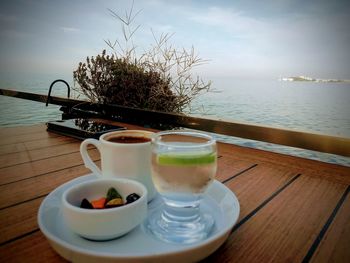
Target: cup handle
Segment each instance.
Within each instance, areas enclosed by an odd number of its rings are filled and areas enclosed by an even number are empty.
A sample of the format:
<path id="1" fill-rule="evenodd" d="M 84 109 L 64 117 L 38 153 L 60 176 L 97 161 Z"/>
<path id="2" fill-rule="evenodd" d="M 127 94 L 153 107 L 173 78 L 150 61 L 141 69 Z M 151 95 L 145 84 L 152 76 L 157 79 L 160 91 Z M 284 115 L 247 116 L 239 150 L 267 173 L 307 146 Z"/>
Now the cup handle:
<path id="1" fill-rule="evenodd" d="M 80 146 L 80 151 L 85 167 L 91 170 L 96 176 L 101 177 L 102 177 L 102 173 L 101 171 L 92 160 L 89 155 L 87 150 L 87 146 L 90 144 L 94 145 L 99 151 L 101 155 L 101 150 L 100 145 L 101 147 L 101 143 L 99 140 L 93 139 L 87 139 L 83 141 Z"/>

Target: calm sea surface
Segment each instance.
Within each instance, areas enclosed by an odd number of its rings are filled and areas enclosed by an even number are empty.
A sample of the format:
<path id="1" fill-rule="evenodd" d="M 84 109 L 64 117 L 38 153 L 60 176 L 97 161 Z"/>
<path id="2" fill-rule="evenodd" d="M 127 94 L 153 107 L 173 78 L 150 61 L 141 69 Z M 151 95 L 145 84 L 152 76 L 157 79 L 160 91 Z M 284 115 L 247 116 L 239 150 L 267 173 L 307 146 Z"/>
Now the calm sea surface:
<path id="1" fill-rule="evenodd" d="M 281 82 L 277 80 L 237 80 L 229 78 L 213 79 L 213 92 L 205 94 L 194 101 L 192 111 L 197 115 L 201 115 L 212 118 L 227 119 L 231 120 L 305 131 L 321 133 L 350 138 L 350 84 L 340 83 L 287 82 Z M 0 127 L 27 125 L 38 123 L 44 123 L 51 120 L 56 120 L 61 118 L 59 106 L 53 106 L 45 107 L 46 104 L 14 98 L 0 96 Z M 313 159 L 350 166 L 350 158 L 328 154 L 324 154 L 265 143 L 224 136 L 217 136 L 221 140 L 245 146 L 270 150 Z M 62 76 L 30 76 L 19 78 L 13 78 L 6 76 L 1 76 L 0 87 L 4 88 L 43 94 L 47 94 L 51 82 Z M 66 89 L 64 85 L 56 84 L 52 95 L 60 96 L 66 96 Z M 72 77 L 66 77 L 65 80 L 72 85 Z"/>

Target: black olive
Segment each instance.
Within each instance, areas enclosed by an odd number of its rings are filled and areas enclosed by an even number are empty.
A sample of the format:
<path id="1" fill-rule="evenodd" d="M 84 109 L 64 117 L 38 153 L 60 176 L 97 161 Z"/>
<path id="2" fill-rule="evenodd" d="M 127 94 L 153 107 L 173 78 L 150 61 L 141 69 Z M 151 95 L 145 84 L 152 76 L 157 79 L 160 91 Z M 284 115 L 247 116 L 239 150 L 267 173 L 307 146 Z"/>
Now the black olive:
<path id="1" fill-rule="evenodd" d="M 132 203 L 133 202 L 139 199 L 140 197 L 138 194 L 134 193 L 131 194 L 126 197 L 126 204 Z"/>
<path id="2" fill-rule="evenodd" d="M 89 209 L 93 209 L 93 207 L 91 203 L 85 198 L 84 198 L 81 203 L 80 207 L 82 208 Z"/>

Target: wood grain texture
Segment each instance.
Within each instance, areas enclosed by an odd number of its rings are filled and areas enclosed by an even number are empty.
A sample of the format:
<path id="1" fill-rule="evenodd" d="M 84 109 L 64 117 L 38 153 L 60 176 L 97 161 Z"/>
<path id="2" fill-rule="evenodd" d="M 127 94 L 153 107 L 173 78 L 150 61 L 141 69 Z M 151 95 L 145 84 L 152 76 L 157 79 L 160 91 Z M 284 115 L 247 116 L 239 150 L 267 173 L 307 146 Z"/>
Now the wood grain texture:
<path id="1" fill-rule="evenodd" d="M 290 181 L 296 174 L 290 172 L 285 170 L 278 169 L 278 167 L 273 167 L 265 165 L 258 165 L 252 169 L 234 178 L 226 183 L 225 185 L 233 191 L 236 195 L 240 203 L 240 213 L 239 220 L 240 220 L 261 204 L 265 200 Z"/>
<path id="2" fill-rule="evenodd" d="M 229 156 L 223 156 L 220 158 L 218 158 L 218 165 L 216 177 L 216 180 L 223 181 L 227 180 L 232 177 L 254 166 L 255 166 L 255 164 L 251 162 L 244 161 L 233 158 Z"/>
<path id="3" fill-rule="evenodd" d="M 23 134 L 11 136 L 11 134 L 7 135 L 9 136 L 4 136 L 0 137 L 0 146 L 6 145 L 19 143 L 26 142 L 43 139 L 59 137 L 59 135 L 53 133 L 49 133 L 44 130 L 44 131 L 26 134 Z"/>
<path id="4" fill-rule="evenodd" d="M 30 235 L 0 247 L 0 262 L 12 263 L 27 262 L 45 263 L 50 262 L 67 262 L 54 251 L 50 246 L 46 239 L 40 231 L 38 231 Z"/>
<path id="5" fill-rule="evenodd" d="M 322 240 L 314 255 L 310 261 L 315 263 L 332 262 L 350 262 L 350 194 L 348 194 L 344 202 L 339 211 L 336 215 L 333 222 Z"/>
<path id="6" fill-rule="evenodd" d="M 65 144 L 73 142 L 78 142 L 78 140 L 70 137 L 57 136 L 59 137 L 40 139 L 36 140 L 27 142 L 16 143 L 14 144 L 2 145 L 0 148 L 0 155 L 10 154 L 15 153 L 26 151 L 34 150 L 48 147 Z"/>
<path id="7" fill-rule="evenodd" d="M 350 167 L 327 163 L 293 156 L 283 154 L 275 153 L 257 149 L 247 148 L 235 145 L 223 143 L 220 146 L 222 155 L 228 154 L 236 156 L 236 158 L 247 161 L 250 161 L 258 164 L 261 163 L 275 165 L 282 167 L 287 170 L 292 171 L 296 173 L 305 173 L 314 174 L 318 177 L 321 176 L 325 179 L 349 185 L 350 183 Z"/>
<path id="8" fill-rule="evenodd" d="M 346 186 L 334 182 L 308 176 L 301 176 L 272 200 L 255 215 L 232 234 L 224 245 L 213 255 L 207 260 L 215 260 L 219 262 L 301 262 L 316 237 L 332 212 L 344 190 Z"/>
<path id="9" fill-rule="evenodd" d="M 41 132 L 45 131 L 46 129 L 46 125 L 44 124 L 39 124 L 35 125 L 25 126 L 7 127 L 1 127 L 0 132 L 0 137 L 6 136 L 10 136 L 26 134 Z"/>
<path id="10" fill-rule="evenodd" d="M 57 145 L 53 145 L 50 147 L 24 151 L 4 155 L 0 155 L 0 168 L 13 166 L 13 165 L 45 159 L 75 152 L 79 152 L 80 142 L 73 142 L 65 144 Z"/>
<path id="11" fill-rule="evenodd" d="M 79 176 L 84 175 L 90 173 L 90 171 L 82 165 L 80 165 L 61 170 L 30 178 L 13 183 L 0 186 L 0 209 L 6 207 L 12 206 L 32 199 L 40 197 L 49 193 L 57 187 L 64 183 L 69 181 Z"/>
<path id="12" fill-rule="evenodd" d="M 49 158 L 42 160 L 17 165 L 0 169 L 0 185 L 12 183 L 18 181 L 52 172 L 76 166 L 83 164 L 81 157 L 80 152 L 74 152 L 76 153 L 67 154 L 56 157 Z M 100 157 L 98 150 L 94 149 L 88 151 L 92 159 L 93 160 L 97 161 Z"/>
<path id="13" fill-rule="evenodd" d="M 44 198 L 45 197 L 41 197 L 15 206 L 0 210 L 0 227 L 1 231 L 0 240 L 0 244 L 21 236 L 22 235 L 33 231 L 38 229 L 37 219 L 37 215 L 39 207 Z"/>

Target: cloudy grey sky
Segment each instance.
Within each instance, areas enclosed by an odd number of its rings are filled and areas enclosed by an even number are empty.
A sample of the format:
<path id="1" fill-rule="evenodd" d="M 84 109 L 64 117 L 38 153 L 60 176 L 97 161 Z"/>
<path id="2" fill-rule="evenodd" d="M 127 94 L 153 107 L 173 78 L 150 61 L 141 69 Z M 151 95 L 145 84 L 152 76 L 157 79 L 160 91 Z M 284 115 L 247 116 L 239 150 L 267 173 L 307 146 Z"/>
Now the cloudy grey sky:
<path id="1" fill-rule="evenodd" d="M 276 78 L 280 76 L 297 75 L 303 74 L 323 78 L 337 78 L 350 79 L 350 1 L 304 0 L 269 0 L 265 1 L 241 0 L 233 1 L 135 0 L 134 9 L 143 11 L 136 17 L 134 25 L 141 25 L 135 36 L 134 40 L 140 51 L 148 48 L 153 42 L 151 28 L 156 34 L 167 33 L 175 33 L 171 40 L 176 46 L 188 48 L 194 46 L 200 57 L 211 60 L 199 70 L 207 77 L 257 77 Z M 12 72 L 29 73 L 51 73 L 60 72 L 64 75 L 69 75 L 86 56 L 96 55 L 108 47 L 103 40 L 123 39 L 119 22 L 109 14 L 108 7 L 120 14 L 130 8 L 132 1 L 110 0 L 63 0 L 59 1 L 43 0 L 2 0 L 0 4 L 0 73 Z"/>

